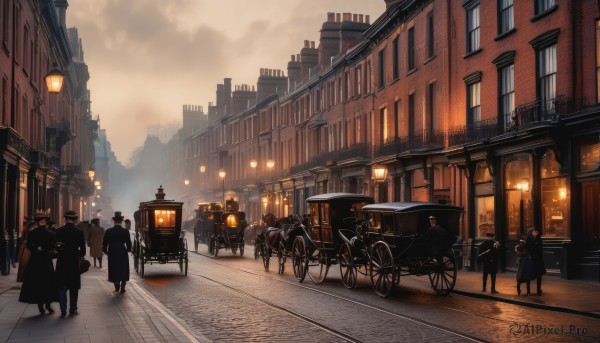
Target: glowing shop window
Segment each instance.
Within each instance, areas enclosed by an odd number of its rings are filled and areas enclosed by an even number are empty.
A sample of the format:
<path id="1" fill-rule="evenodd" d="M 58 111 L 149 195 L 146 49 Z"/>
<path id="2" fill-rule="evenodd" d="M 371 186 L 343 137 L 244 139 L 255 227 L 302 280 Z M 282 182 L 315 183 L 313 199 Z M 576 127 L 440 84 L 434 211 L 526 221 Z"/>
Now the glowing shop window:
<path id="1" fill-rule="evenodd" d="M 172 210 L 156 210 L 154 211 L 155 217 L 155 227 L 175 227 L 176 213 L 176 211 Z"/>

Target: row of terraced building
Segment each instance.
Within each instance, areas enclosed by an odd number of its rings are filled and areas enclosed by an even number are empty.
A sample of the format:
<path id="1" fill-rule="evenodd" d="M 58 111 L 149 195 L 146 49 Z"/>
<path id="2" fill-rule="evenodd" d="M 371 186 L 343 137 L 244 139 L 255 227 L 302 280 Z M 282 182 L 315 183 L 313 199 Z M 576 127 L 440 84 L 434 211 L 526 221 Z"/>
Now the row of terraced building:
<path id="1" fill-rule="evenodd" d="M 189 204 L 235 197 L 250 220 L 259 220 L 262 213 L 273 212 L 278 216 L 307 213 L 305 198 L 317 194 L 332 192 L 370 193 L 378 201 L 425 201 L 463 206 L 465 210 L 457 251 L 463 267 L 475 270 L 477 247 L 487 232 L 493 231 L 504 244 L 502 267 L 511 270 L 514 264 L 513 246 L 535 225 L 544 236 L 546 268 L 563 277 L 600 279 L 598 248 L 600 244 L 600 45 L 600 7 L 595 0 L 497 0 L 386 0 L 386 11 L 372 23 L 367 15 L 329 13 L 321 28 L 319 43 L 306 41 L 299 54 L 292 55 L 286 72 L 262 68 L 256 86 L 231 84 L 229 77 L 216 87 L 216 103 L 210 103 L 205 113 L 203 106 L 184 105 L 179 140 L 171 142 L 173 173 L 170 182 Z M 226 171 L 224 179 L 217 176 L 220 170 Z"/>

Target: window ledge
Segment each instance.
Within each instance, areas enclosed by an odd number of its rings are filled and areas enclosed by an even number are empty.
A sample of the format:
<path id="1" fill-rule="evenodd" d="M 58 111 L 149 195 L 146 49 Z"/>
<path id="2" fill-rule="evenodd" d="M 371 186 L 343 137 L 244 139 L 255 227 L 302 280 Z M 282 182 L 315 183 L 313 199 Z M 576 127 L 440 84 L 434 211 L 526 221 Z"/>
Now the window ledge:
<path id="1" fill-rule="evenodd" d="M 408 76 L 414 73 L 419 69 L 416 68 L 412 68 L 414 69 L 409 70 L 406 75 L 407 76 Z"/>
<path id="2" fill-rule="evenodd" d="M 436 58 L 436 55 L 435 54 L 425 60 L 423 63 L 423 65 L 425 65 L 429 63 L 431 61 Z"/>
<path id="3" fill-rule="evenodd" d="M 470 52 L 464 55 L 463 58 L 466 59 L 481 52 L 482 50 L 481 48 L 477 48 L 479 49 Z"/>
<path id="4" fill-rule="evenodd" d="M 534 22 L 543 18 L 556 11 L 558 7 L 558 6 L 556 3 L 555 5 L 540 13 L 533 16 L 530 20 L 530 22 Z"/>
<path id="5" fill-rule="evenodd" d="M 401 79 L 399 78 L 394 79 L 389 85 L 390 85 L 390 86 L 396 83 Z"/>
<path id="6" fill-rule="evenodd" d="M 513 28 L 509 30 L 502 33 L 498 35 L 494 38 L 494 41 L 497 41 L 502 39 L 516 32 L 516 28 Z"/>

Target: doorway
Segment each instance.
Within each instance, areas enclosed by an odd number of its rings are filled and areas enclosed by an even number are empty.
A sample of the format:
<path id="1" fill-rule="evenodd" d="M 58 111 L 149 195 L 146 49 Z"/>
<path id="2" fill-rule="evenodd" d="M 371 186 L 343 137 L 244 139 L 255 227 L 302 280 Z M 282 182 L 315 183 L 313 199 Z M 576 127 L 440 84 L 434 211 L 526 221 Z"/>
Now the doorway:
<path id="1" fill-rule="evenodd" d="M 600 180 L 594 181 L 582 182 L 582 215 L 583 237 L 587 248 L 595 249 L 600 247 Z"/>

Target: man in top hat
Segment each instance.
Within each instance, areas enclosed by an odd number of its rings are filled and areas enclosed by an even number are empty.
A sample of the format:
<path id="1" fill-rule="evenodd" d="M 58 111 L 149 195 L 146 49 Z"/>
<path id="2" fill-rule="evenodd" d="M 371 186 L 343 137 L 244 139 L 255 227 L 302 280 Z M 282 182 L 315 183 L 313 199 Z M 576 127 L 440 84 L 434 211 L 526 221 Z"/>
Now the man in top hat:
<path id="1" fill-rule="evenodd" d="M 91 221 L 91 227 L 88 239 L 88 245 L 90 249 L 89 254 L 93 259 L 94 263 L 94 267 L 97 267 L 97 260 L 99 264 L 99 268 L 102 268 L 103 254 L 103 240 L 105 232 L 104 228 L 100 226 L 100 218 L 93 218 Z"/>
<path id="2" fill-rule="evenodd" d="M 113 219 L 115 226 L 106 230 L 103 241 L 103 251 L 108 257 L 108 281 L 113 283 L 115 287 L 115 292 L 125 293 L 125 289 L 126 283 L 129 279 L 129 258 L 128 253 L 131 249 L 132 243 L 129 231 L 122 227 L 124 217 L 120 211 L 116 211 Z"/>
<path id="3" fill-rule="evenodd" d="M 478 249 L 482 252 L 478 256 L 478 260 L 482 262 L 483 266 L 483 283 L 482 292 L 486 292 L 486 287 L 488 275 L 492 276 L 491 277 L 491 293 L 498 293 L 495 288 L 496 280 L 497 269 L 498 255 L 498 251 L 500 246 L 499 242 L 494 240 L 495 236 L 494 232 L 490 232 L 486 233 L 487 240 L 483 241 Z"/>
<path id="4" fill-rule="evenodd" d="M 56 268 L 56 276 L 57 286 L 59 290 L 59 300 L 61 312 L 61 317 L 65 317 L 67 308 L 67 290 L 69 290 L 69 297 L 70 301 L 69 312 L 70 315 L 77 315 L 77 310 L 78 292 L 81 287 L 80 266 L 80 258 L 84 257 L 86 253 L 86 246 L 83 232 L 75 226 L 78 216 L 76 211 L 70 210 L 64 214 L 66 224 L 56 230 L 56 243 L 61 246 L 58 256 Z"/>

